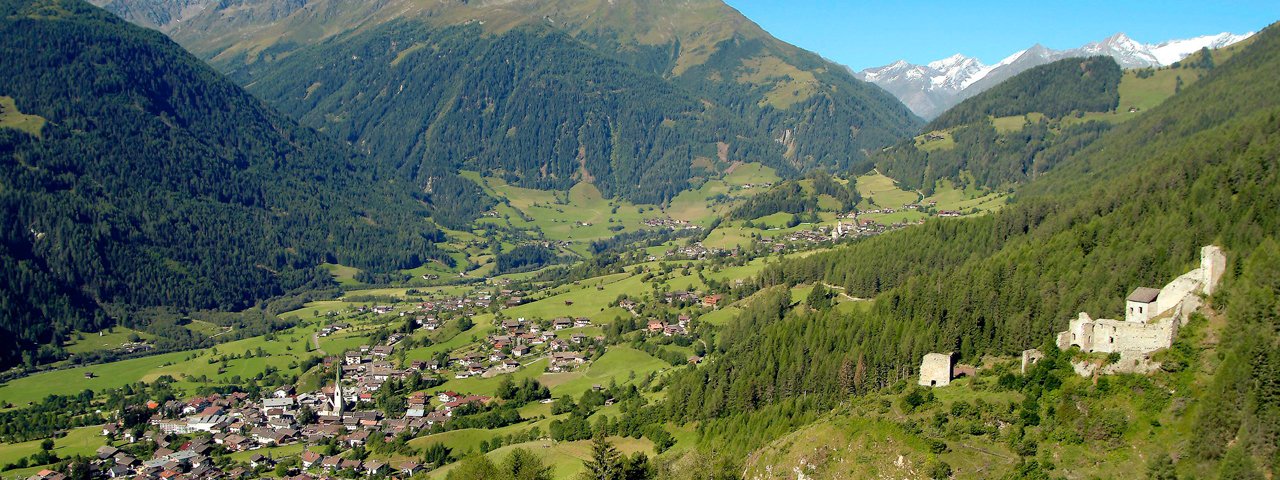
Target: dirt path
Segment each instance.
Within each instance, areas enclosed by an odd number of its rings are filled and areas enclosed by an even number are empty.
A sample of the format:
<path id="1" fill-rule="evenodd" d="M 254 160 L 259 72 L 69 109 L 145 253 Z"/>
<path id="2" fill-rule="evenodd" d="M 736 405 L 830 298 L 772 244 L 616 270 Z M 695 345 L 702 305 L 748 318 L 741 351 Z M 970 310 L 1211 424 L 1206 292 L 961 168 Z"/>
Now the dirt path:
<path id="1" fill-rule="evenodd" d="M 319 332 L 315 332 L 311 335 L 310 339 L 315 351 L 323 355 L 327 355 L 327 353 L 321 348 L 319 343 L 318 336 Z"/>
<path id="2" fill-rule="evenodd" d="M 851 301 L 865 301 L 869 299 L 866 299 L 852 296 L 844 292 L 845 288 L 841 286 L 832 285 L 825 282 L 821 282 L 826 288 L 838 291 L 839 295 Z"/>

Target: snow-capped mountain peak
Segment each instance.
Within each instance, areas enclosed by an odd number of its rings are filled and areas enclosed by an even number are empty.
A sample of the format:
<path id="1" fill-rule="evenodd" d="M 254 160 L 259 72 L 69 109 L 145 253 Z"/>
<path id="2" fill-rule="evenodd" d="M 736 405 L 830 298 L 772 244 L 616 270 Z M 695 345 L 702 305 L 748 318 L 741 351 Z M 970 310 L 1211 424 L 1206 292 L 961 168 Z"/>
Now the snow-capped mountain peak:
<path id="1" fill-rule="evenodd" d="M 1160 65 L 1159 61 L 1151 52 L 1149 46 L 1145 45 L 1133 40 L 1123 33 L 1118 33 L 1100 42 L 1089 43 L 1077 49 L 1062 52 L 1068 54 L 1060 57 L 1075 56 L 1092 56 L 1101 55 L 1113 57 L 1123 68 L 1132 68 L 1154 66 Z"/>
<path id="2" fill-rule="evenodd" d="M 1228 46 L 1251 37 L 1255 32 L 1238 35 L 1226 32 L 1213 35 L 1207 35 L 1188 39 L 1167 41 L 1150 47 L 1152 53 L 1162 65 L 1169 65 L 1182 59 L 1203 48 L 1216 49 Z"/>
<path id="3" fill-rule="evenodd" d="M 960 90 L 976 76 L 981 76 L 986 68 L 978 59 L 957 54 L 947 58 L 929 63 L 928 67 L 933 71 L 930 80 L 931 88 L 955 91 Z"/>
<path id="4" fill-rule="evenodd" d="M 1179 40 L 1172 40 L 1156 44 L 1143 44 L 1122 33 L 1115 34 L 1105 39 L 1068 50 L 1054 50 L 1039 44 L 1013 54 L 992 65 L 984 65 L 980 60 L 959 53 L 924 65 L 917 65 L 901 60 L 885 66 L 866 69 L 855 74 L 859 78 L 879 85 L 895 95 L 917 114 L 930 119 L 962 100 L 1030 68 L 1065 58 L 1101 55 L 1113 57 L 1123 68 L 1135 68 L 1168 66 L 1203 48 L 1221 48 L 1251 37 L 1251 32 L 1241 35 L 1224 33 Z"/>
<path id="5" fill-rule="evenodd" d="M 948 70 L 958 66 L 976 63 L 980 65 L 982 64 L 976 59 L 958 53 L 944 59 L 934 61 L 927 64 L 930 68 L 938 70 Z"/>

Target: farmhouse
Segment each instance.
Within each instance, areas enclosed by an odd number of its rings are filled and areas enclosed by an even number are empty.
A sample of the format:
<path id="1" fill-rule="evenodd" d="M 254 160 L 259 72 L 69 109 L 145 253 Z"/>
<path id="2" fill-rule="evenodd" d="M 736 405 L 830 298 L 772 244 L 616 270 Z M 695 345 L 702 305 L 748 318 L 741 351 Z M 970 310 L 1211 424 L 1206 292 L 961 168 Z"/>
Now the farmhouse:
<path id="1" fill-rule="evenodd" d="M 552 356 L 548 371 L 553 372 L 568 371 L 579 365 L 585 363 L 585 359 L 579 352 L 561 352 L 552 354 Z"/>

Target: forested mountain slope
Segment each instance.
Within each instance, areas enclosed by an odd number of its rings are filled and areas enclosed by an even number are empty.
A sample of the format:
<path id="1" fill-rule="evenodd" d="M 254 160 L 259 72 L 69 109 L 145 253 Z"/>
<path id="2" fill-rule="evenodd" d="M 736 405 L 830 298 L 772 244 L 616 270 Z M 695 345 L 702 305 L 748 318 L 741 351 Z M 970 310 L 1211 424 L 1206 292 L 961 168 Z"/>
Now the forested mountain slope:
<path id="1" fill-rule="evenodd" d="M 1033 68 L 963 102 L 945 112 L 925 126 L 927 132 L 985 120 L 989 117 L 1003 117 L 1038 112 L 1050 118 L 1060 118 L 1074 112 L 1103 112 L 1115 110 L 1119 102 L 1119 86 L 1123 71 L 1112 57 L 1098 56 L 1085 58 L 1070 58 Z"/>
<path id="2" fill-rule="evenodd" d="M 493 2 L 415 2 L 404 0 L 369 2 L 246 0 L 227 5 L 209 3 L 200 14 L 166 28 L 173 37 L 268 101 L 302 118 L 305 125 L 331 131 L 371 152 L 421 186 L 461 164 L 491 168 L 526 187 L 564 188 L 581 179 L 598 178 L 605 193 L 647 202 L 664 201 L 700 177 L 717 174 L 733 161 L 760 161 L 792 175 L 816 166 L 845 167 L 914 130 L 920 121 L 890 95 L 813 54 L 781 42 L 718 0 L 639 2 L 524 0 Z M 504 131 L 521 138 L 508 143 L 495 140 Z M 110 6 L 124 13 L 130 2 L 116 2 Z M 640 110 L 628 119 L 615 109 Z M 403 101 L 421 93 L 428 101 Z M 498 53 L 506 56 L 496 65 L 491 58 Z M 363 57 L 350 50 L 362 44 Z M 699 167 L 676 166 L 698 160 Z M 537 115 L 521 113 L 536 106 Z"/>
<path id="3" fill-rule="evenodd" d="M 605 57 L 562 33 L 539 26 L 517 28 L 498 36 L 488 36 L 476 25 L 436 29 L 417 22 L 398 21 L 296 51 L 258 76 L 248 88 L 262 98 L 272 99 L 283 111 L 340 139 L 352 142 L 417 184 L 429 185 L 457 166 L 504 176 L 508 182 L 540 189 L 566 189 L 580 181 L 593 181 L 607 196 L 621 195 L 645 203 L 661 203 L 689 186 L 689 178 L 712 173 L 694 166 L 696 158 L 717 159 L 717 141 L 726 145 L 725 158 L 760 161 L 782 168 L 782 147 L 764 138 L 733 137 L 731 133 L 751 130 L 727 110 L 705 104 L 686 91 L 658 77 Z"/>
<path id="4" fill-rule="evenodd" d="M 1065 157 L 1098 137 L 1110 125 L 1103 122 L 1068 122 L 1063 118 L 1088 112 L 1111 112 L 1117 108 L 1122 71 L 1110 56 L 1066 59 L 1033 68 L 955 106 L 927 125 L 924 136 L 906 140 L 875 155 L 873 160 L 879 169 L 908 187 L 931 191 L 938 180 L 945 179 L 956 182 L 972 181 L 985 188 L 997 188 L 1023 183 L 1050 169 Z"/>
<path id="5" fill-rule="evenodd" d="M 93 330 L 115 322 L 132 307 L 162 305 L 189 308 L 241 309 L 294 288 L 329 282 L 314 266 L 330 260 L 377 270 L 413 267 L 434 256 L 441 233 L 423 218 L 428 206 L 375 175 L 342 146 L 290 121 L 224 78 L 159 33 L 136 27 L 79 0 L 6 0 L 0 3 L 0 95 L 13 98 L 19 112 L 47 120 L 40 131 L 0 128 L 0 257 L 0 366 L 10 366 L 41 344 L 44 359 L 57 355 L 57 347 L 70 330 Z"/>
<path id="6" fill-rule="evenodd" d="M 756 440 L 782 422 L 740 412 L 819 411 L 852 394 L 870 392 L 910 377 L 924 352 L 956 351 L 964 361 L 975 362 L 983 355 L 1011 355 L 1045 343 L 1079 311 L 1101 318 L 1121 314 L 1125 296 L 1136 286 L 1160 285 L 1196 265 L 1200 245 L 1219 244 L 1228 252 L 1230 265 L 1224 293 L 1212 299 L 1213 306 L 1229 312 L 1222 347 L 1228 357 L 1258 359 L 1247 363 L 1221 363 L 1204 402 L 1212 408 L 1178 407 L 1196 419 L 1196 439 L 1176 455 L 1186 462 L 1218 462 L 1234 445 L 1264 470 L 1276 466 L 1274 425 L 1279 424 L 1275 370 L 1280 365 L 1276 285 L 1261 273 L 1239 276 L 1245 269 L 1263 273 L 1276 269 L 1276 233 L 1280 230 L 1280 80 L 1266 74 L 1280 67 L 1280 32 L 1274 26 L 1259 34 L 1256 42 L 1157 109 L 1117 127 L 1020 192 L 1010 207 L 984 218 L 932 221 L 923 227 L 882 235 L 834 251 L 783 262 L 762 272 L 763 287 L 822 281 L 857 297 L 877 297 L 867 311 L 789 309 L 786 289 L 762 291 L 759 301 L 720 335 L 718 360 L 673 380 L 665 404 L 678 419 L 708 421 L 706 435 L 749 435 Z M 1071 412 L 1034 406 L 1037 417 L 1056 418 Z"/>

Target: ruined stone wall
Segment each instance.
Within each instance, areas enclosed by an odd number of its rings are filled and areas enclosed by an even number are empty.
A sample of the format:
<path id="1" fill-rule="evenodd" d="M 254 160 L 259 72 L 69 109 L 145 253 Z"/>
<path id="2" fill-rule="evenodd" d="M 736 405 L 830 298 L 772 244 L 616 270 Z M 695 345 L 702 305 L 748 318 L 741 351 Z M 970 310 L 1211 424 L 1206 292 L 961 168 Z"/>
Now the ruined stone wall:
<path id="1" fill-rule="evenodd" d="M 1212 295 L 1221 279 L 1226 269 L 1226 256 L 1220 247 L 1210 245 L 1202 248 L 1201 255 L 1201 269 L 1203 277 L 1202 282 L 1204 286 L 1203 294 Z"/>
<path id="2" fill-rule="evenodd" d="M 1155 305 L 1151 317 L 1160 315 L 1174 308 L 1183 302 L 1187 297 L 1195 295 L 1203 291 L 1203 282 L 1204 275 L 1202 269 L 1195 269 L 1179 277 L 1162 288 Z"/>
<path id="3" fill-rule="evenodd" d="M 1044 353 L 1037 349 L 1027 349 L 1022 352 L 1021 357 L 1021 373 L 1025 375 L 1029 368 L 1044 358 Z"/>
<path id="4" fill-rule="evenodd" d="M 1073 345 L 1079 346 L 1082 350 L 1088 352 L 1093 348 L 1094 336 L 1094 322 L 1085 312 L 1081 312 L 1077 318 L 1070 321 L 1068 330 L 1060 333 L 1057 342 L 1059 348 L 1065 350 L 1069 348 Z"/>
<path id="5" fill-rule="evenodd" d="M 1155 323 L 1139 323 L 1107 319 L 1089 319 L 1085 317 L 1073 320 L 1068 331 L 1060 333 L 1057 342 L 1060 349 L 1067 349 L 1074 345 L 1080 347 L 1083 352 L 1099 352 L 1103 353 L 1122 352 L 1131 352 L 1146 353 L 1170 346 L 1181 319 L 1170 317 Z"/>
<path id="6" fill-rule="evenodd" d="M 1092 351 L 1105 353 L 1120 352 L 1129 352 L 1146 353 L 1165 348 L 1171 345 L 1176 329 L 1177 322 L 1172 318 L 1167 318 L 1155 323 L 1136 323 L 1105 319 L 1096 320 L 1094 327 L 1094 338 Z"/>

